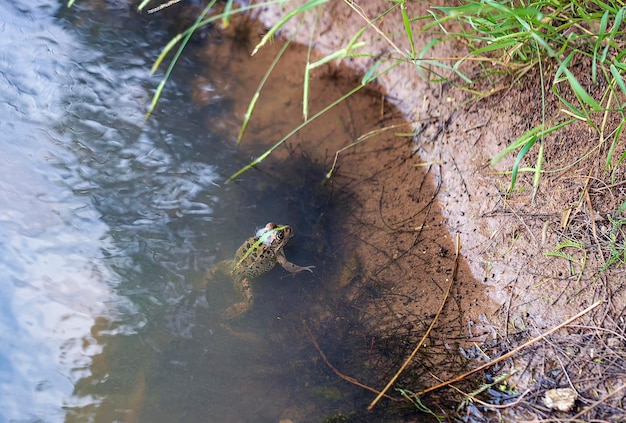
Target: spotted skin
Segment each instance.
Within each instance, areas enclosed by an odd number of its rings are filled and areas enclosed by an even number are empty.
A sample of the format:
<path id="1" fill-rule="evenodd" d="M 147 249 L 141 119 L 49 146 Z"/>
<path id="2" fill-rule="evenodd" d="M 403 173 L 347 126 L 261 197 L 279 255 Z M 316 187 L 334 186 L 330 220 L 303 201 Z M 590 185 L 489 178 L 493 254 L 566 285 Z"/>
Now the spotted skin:
<path id="1" fill-rule="evenodd" d="M 298 273 L 304 271 L 312 272 L 313 266 L 298 266 L 288 261 L 285 256 L 283 248 L 293 235 L 293 229 L 288 225 L 279 225 L 271 222 L 259 230 L 255 236 L 248 239 L 238 249 L 233 260 L 225 260 L 218 263 L 209 271 L 203 281 L 202 286 L 207 285 L 214 277 L 217 272 L 226 273 L 231 276 L 240 300 L 226 309 L 220 317 L 224 320 L 230 320 L 242 315 L 251 308 L 254 302 L 251 284 L 253 279 L 271 270 L 278 263 L 287 271 L 291 273 Z"/>

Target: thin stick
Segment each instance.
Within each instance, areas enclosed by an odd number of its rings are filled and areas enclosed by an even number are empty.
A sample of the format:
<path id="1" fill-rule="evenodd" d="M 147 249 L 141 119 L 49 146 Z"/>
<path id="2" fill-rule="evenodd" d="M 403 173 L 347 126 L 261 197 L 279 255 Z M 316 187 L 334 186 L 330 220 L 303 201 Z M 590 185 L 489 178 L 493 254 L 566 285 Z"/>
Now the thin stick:
<path id="1" fill-rule="evenodd" d="M 305 321 L 303 319 L 303 324 L 305 328 L 308 333 L 311 340 L 321 357 L 327 366 L 338 376 L 342 379 L 357 386 L 375 393 L 379 394 L 380 393 L 376 390 L 359 382 L 355 379 L 342 373 L 330 363 L 323 351 L 321 349 Z M 395 401 L 400 401 L 400 400 L 387 395 L 383 395 L 388 399 Z"/>
<path id="2" fill-rule="evenodd" d="M 451 388 L 455 390 L 465 397 L 470 398 L 469 401 L 476 402 L 486 407 L 497 409 L 503 409 L 510 408 L 519 404 L 524 398 L 527 394 L 531 392 L 529 388 L 521 394 L 515 401 L 501 405 L 491 404 L 481 400 L 475 397 L 471 397 L 471 394 L 467 393 L 456 387 L 452 385 Z M 431 373 L 430 372 L 430 376 L 439 381 L 442 381 L 438 377 Z"/>
<path id="3" fill-rule="evenodd" d="M 594 408 L 599 405 L 606 401 L 608 398 L 618 393 L 624 389 L 626 388 L 626 384 L 620 387 L 612 392 L 606 395 L 602 398 L 572 417 L 572 419 L 576 419 L 580 417 Z"/>
<path id="4" fill-rule="evenodd" d="M 564 322 L 544 333 L 530 340 L 518 347 L 498 358 L 461 375 L 447 381 L 421 391 L 415 394 L 417 396 L 433 391 L 459 381 L 475 373 L 485 369 L 516 354 L 521 350 L 552 334 L 559 329 L 578 319 L 591 311 L 601 304 L 605 302 L 604 300 L 599 300 L 579 313 Z"/>
<path id="5" fill-rule="evenodd" d="M 374 24 L 374 22 L 367 17 L 361 7 L 357 5 L 351 0 L 344 0 L 345 3 L 351 8 L 375 30 L 388 44 L 392 46 L 395 51 L 405 57 L 411 58 L 407 54 L 403 53 L 403 50 L 398 47 L 381 29 Z"/>
<path id="6" fill-rule="evenodd" d="M 441 313 L 449 295 L 452 286 L 455 280 L 457 274 L 460 244 L 459 239 L 459 235 L 457 234 L 456 252 L 455 263 L 453 274 L 446 292 L 439 309 L 426 332 L 407 359 L 381 392 L 370 404 L 367 409 L 372 410 L 373 408 L 381 398 L 395 382 L 400 375 L 406 368 L 419 350 L 433 328 Z"/>

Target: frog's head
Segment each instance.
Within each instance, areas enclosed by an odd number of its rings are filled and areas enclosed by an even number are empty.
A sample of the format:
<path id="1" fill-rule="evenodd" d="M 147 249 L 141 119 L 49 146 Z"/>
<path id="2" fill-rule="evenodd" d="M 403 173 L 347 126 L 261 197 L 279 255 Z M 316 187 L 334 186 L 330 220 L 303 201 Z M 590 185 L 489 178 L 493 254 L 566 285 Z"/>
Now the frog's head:
<path id="1" fill-rule="evenodd" d="M 259 236 L 264 244 L 268 245 L 271 249 L 277 250 L 283 247 L 293 235 L 293 231 L 290 225 L 278 225 L 270 221 L 266 226 L 257 232 L 257 236 Z"/>

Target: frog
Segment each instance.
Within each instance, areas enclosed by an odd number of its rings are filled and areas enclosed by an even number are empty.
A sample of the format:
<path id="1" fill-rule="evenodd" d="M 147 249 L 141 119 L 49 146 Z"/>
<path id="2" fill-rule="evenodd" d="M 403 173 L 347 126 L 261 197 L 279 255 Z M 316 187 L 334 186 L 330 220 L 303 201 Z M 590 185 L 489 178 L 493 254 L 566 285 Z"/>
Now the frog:
<path id="1" fill-rule="evenodd" d="M 255 236 L 248 239 L 239 247 L 233 259 L 220 261 L 211 268 L 202 282 L 202 286 L 206 286 L 214 278 L 217 273 L 221 273 L 229 275 L 240 298 L 239 302 L 231 305 L 221 314 L 220 319 L 228 321 L 240 317 L 252 307 L 254 300 L 251 283 L 256 278 L 272 270 L 277 263 L 285 270 L 293 274 L 308 271 L 312 273 L 315 266 L 300 266 L 288 261 L 283 250 L 284 247 L 294 234 L 292 227 L 288 225 L 281 225 L 270 222 L 256 232 Z"/>

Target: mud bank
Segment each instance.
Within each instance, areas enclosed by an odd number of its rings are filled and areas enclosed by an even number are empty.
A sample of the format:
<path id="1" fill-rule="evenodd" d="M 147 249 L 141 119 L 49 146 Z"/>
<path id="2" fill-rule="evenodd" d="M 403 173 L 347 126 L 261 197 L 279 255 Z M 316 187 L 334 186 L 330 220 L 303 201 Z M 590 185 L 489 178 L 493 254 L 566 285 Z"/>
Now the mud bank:
<path id="1" fill-rule="evenodd" d="M 381 90 L 414 126 L 416 136 L 413 147 L 424 161 L 439 164 L 441 185 L 437 198 L 451 235 L 460 235 L 463 254 L 474 277 L 488 286 L 488 294 L 500 307 L 497 313 L 487 312 L 487 318 L 503 330 L 527 327 L 528 323 L 539 328 L 551 327 L 579 311 L 599 296 L 594 286 L 586 291 L 584 286 L 571 286 L 567 279 L 572 273 L 567 261 L 545 256 L 545 251 L 552 249 L 563 239 L 561 214 L 580 205 L 579 192 L 585 187 L 585 177 L 597 162 L 586 165 L 570 174 L 545 177 L 535 202 L 531 204 L 529 177 L 520 179 L 523 189 L 511 200 L 504 199 L 509 178 L 496 172 L 510 169 L 513 157 L 499 164 L 496 170 L 489 166 L 490 159 L 525 131 L 541 121 L 540 75 L 530 74 L 517 85 L 503 79 L 495 89 L 500 92 L 469 107 L 463 107 L 468 95 L 445 84 L 430 83 L 421 77 L 415 64 L 407 62 L 396 67 L 378 79 Z M 379 16 L 391 6 L 387 1 L 370 1 L 351 7 L 345 2 L 329 2 L 320 15 L 311 13 L 283 28 L 282 34 L 305 44 L 313 43 L 320 58 L 342 48 L 366 24 L 366 20 Z M 368 45 L 362 50 L 372 54 L 372 58 L 356 58 L 345 61 L 357 72 L 366 73 L 380 57 L 392 56 L 393 46 L 410 51 L 399 8 L 375 22 L 384 34 L 398 34 L 387 39 L 369 26 L 362 38 Z M 567 164 L 586 151 L 591 135 L 584 125 L 571 127 L 564 136 L 579 140 L 581 144 L 564 147 L 557 141 L 550 154 L 551 165 Z M 462 44 L 451 42 L 431 50 L 429 57 L 464 57 L 468 51 Z M 269 6 L 258 17 L 270 27 L 295 5 L 290 3 L 286 6 Z M 419 51 L 434 37 L 414 23 L 415 50 Z M 615 198 L 599 202 L 597 213 L 607 215 L 620 202 Z M 421 16 L 427 14 L 428 6 L 421 3 L 409 3 L 409 16 Z M 559 114 L 558 103 L 547 104 L 548 113 Z M 464 68 L 468 75 L 478 75 L 479 69 Z"/>

